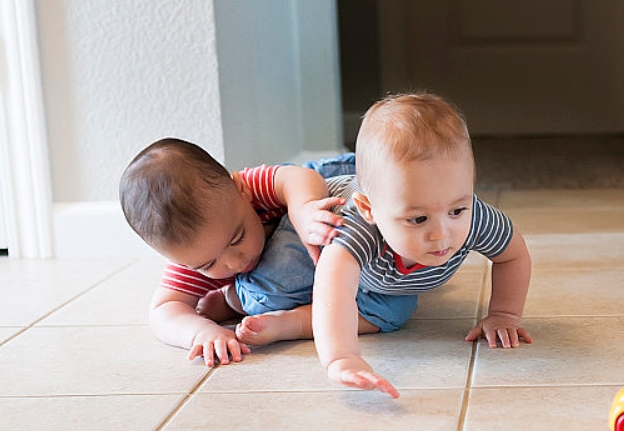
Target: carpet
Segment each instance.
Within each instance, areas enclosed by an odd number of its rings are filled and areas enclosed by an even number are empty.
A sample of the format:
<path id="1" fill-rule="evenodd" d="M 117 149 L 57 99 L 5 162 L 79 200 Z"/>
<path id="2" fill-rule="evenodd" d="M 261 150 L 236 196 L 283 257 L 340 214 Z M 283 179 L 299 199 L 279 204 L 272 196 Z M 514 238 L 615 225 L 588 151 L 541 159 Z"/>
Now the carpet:
<path id="1" fill-rule="evenodd" d="M 611 188 L 624 189 L 624 135 L 607 136 L 534 137 L 527 138 L 497 137 L 473 137 L 473 146 L 477 169 L 477 185 L 481 188 L 499 187 L 514 189 L 597 189 Z"/>

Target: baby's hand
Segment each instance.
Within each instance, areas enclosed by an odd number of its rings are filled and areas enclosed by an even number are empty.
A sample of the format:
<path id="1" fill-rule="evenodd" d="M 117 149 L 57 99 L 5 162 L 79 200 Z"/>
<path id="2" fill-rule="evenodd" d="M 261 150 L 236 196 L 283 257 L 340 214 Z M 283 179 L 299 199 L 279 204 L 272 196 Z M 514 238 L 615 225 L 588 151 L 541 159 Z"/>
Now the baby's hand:
<path id="1" fill-rule="evenodd" d="M 521 319 L 517 316 L 504 313 L 492 313 L 482 320 L 470 331 L 466 337 L 466 341 L 473 341 L 481 337 L 485 337 L 490 348 L 496 348 L 499 340 L 502 348 L 518 347 L 521 339 L 530 344 L 533 341 L 528 331 L 521 326 Z"/>
<path id="2" fill-rule="evenodd" d="M 365 390 L 377 390 L 381 392 L 389 394 L 393 398 L 398 398 L 399 394 L 392 384 L 380 376 L 374 373 L 371 367 L 360 356 L 347 359 L 340 359 L 333 362 L 328 366 L 328 375 L 331 380 L 344 385 Z"/>
<path id="3" fill-rule="evenodd" d="M 249 354 L 251 351 L 247 345 L 238 341 L 233 331 L 214 323 L 210 322 L 196 335 L 194 339 L 188 355 L 188 359 L 192 360 L 200 356 L 204 356 L 204 361 L 207 366 L 213 366 L 215 362 L 215 354 L 220 364 L 225 365 L 229 363 L 229 354 L 234 362 L 241 362 L 243 354 Z"/>
<path id="4" fill-rule="evenodd" d="M 290 209 L 289 216 L 291 221 L 308 252 L 310 256 L 316 264 L 320 255 L 320 250 L 318 246 L 330 244 L 332 239 L 337 235 L 335 227 L 343 224 L 342 218 L 329 210 L 336 205 L 342 205 L 346 202 L 343 198 L 331 197 L 320 200 L 311 201 L 296 209 Z"/>

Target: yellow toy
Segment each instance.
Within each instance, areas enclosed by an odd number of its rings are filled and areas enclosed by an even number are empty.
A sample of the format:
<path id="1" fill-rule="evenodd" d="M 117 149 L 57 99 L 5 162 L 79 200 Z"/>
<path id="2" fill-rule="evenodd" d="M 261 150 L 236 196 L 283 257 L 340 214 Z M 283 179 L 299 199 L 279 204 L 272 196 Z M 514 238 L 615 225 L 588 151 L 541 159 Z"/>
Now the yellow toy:
<path id="1" fill-rule="evenodd" d="M 614 399 L 610 412 L 609 417 L 609 427 L 611 431 L 624 431 L 624 388 L 622 388 L 617 394 Z"/>

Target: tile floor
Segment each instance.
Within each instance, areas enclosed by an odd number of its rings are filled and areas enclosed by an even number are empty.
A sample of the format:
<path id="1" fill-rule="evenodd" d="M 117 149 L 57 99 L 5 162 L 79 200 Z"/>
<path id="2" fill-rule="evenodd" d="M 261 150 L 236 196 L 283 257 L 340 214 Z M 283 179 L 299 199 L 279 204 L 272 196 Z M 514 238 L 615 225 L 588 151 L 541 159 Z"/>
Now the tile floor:
<path id="1" fill-rule="evenodd" d="M 421 297 L 420 308 L 404 329 L 395 333 L 361 337 L 365 357 L 400 389 L 401 397 L 395 401 L 381 394 L 346 389 L 329 383 L 318 363 L 311 341 L 285 342 L 255 349 L 242 363 L 209 369 L 197 362 L 186 362 L 184 351 L 159 343 L 146 326 L 146 306 L 164 265 L 161 259 L 54 260 L 42 261 L 0 259 L 0 430 L 199 430 L 219 428 L 237 430 L 357 430 L 402 429 L 431 431 L 546 430 L 607 430 L 607 414 L 613 397 L 624 381 L 624 190 L 486 191 L 481 196 L 505 210 L 525 234 L 534 260 L 534 273 L 524 321 L 536 342 L 513 350 L 489 350 L 483 342 L 467 343 L 462 339 L 481 313 L 488 295 L 487 262 L 478 256 L 471 257 L 451 283 Z"/>

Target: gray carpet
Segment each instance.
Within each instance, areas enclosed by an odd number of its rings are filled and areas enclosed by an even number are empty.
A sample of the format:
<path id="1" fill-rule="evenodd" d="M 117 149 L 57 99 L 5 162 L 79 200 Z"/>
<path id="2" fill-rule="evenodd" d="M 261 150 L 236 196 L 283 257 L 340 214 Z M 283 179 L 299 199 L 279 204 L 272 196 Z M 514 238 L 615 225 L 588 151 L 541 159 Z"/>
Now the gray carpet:
<path id="1" fill-rule="evenodd" d="M 477 182 L 480 188 L 499 187 L 517 189 L 555 188 L 572 189 L 613 188 L 624 189 L 624 135 L 619 136 L 588 136 L 521 138 L 473 138 L 473 145 L 477 168 Z"/>

